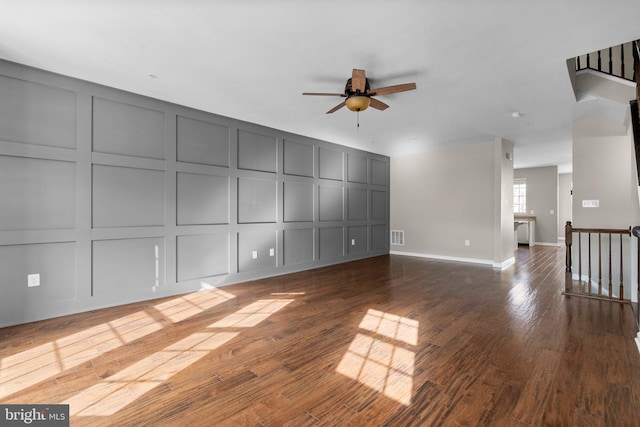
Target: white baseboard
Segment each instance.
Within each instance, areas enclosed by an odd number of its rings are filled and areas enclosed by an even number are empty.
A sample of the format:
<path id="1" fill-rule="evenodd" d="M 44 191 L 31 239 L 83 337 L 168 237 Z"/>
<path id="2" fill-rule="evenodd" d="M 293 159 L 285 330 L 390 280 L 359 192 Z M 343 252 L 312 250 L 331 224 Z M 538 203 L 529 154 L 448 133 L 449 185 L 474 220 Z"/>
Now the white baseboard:
<path id="1" fill-rule="evenodd" d="M 395 251 L 391 250 L 389 254 L 404 256 L 408 256 L 443 260 L 452 261 L 485 265 L 489 265 L 495 268 L 505 269 L 514 264 L 516 259 L 513 257 L 500 263 L 497 263 L 492 260 L 487 260 L 472 258 L 455 257 L 451 256 L 431 254 L 418 253 L 399 251 Z"/>
<path id="2" fill-rule="evenodd" d="M 496 268 L 503 270 L 515 264 L 515 257 L 512 257 L 506 260 L 501 263 L 493 263 L 493 267 Z"/>

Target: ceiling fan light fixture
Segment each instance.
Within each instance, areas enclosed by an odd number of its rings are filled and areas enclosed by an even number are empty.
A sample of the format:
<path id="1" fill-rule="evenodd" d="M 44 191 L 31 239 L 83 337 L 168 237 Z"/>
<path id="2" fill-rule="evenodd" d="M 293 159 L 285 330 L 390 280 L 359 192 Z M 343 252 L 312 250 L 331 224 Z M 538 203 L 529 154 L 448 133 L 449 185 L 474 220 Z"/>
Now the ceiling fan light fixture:
<path id="1" fill-rule="evenodd" d="M 352 111 L 363 111 L 367 109 L 371 103 L 371 99 L 367 96 L 358 95 L 354 95 L 348 97 L 345 101 L 346 106 Z"/>

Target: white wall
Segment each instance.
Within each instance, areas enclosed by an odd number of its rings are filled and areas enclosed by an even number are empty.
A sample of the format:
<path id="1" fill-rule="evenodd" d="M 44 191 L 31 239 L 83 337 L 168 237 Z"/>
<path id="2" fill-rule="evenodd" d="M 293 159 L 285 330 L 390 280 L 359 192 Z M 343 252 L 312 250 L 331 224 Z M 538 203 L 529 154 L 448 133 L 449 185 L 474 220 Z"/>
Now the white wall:
<path id="1" fill-rule="evenodd" d="M 573 178 L 571 173 L 558 174 L 558 239 L 564 239 L 565 235 L 565 226 L 567 221 L 572 221 L 572 182 Z"/>
<path id="2" fill-rule="evenodd" d="M 391 229 L 405 231 L 405 246 L 391 246 L 392 251 L 443 258 L 449 258 L 490 264 L 503 263 L 513 257 L 513 231 L 512 194 L 513 168 L 511 160 L 505 154 L 514 152 L 510 143 L 498 139 L 490 142 L 463 146 L 407 156 L 393 157 L 391 161 Z M 505 226 L 510 232 L 502 233 Z"/>
<path id="3" fill-rule="evenodd" d="M 557 245 L 558 229 L 558 170 L 557 166 L 542 167 L 518 169 L 514 170 L 514 178 L 525 178 L 527 183 L 527 214 L 536 216 L 535 229 L 535 240 L 537 244 Z M 526 230 L 526 226 L 521 226 L 519 230 Z"/>
<path id="4" fill-rule="evenodd" d="M 587 118 L 574 122 L 573 153 L 573 199 L 572 208 L 573 226 L 577 228 L 604 228 L 625 229 L 640 223 L 635 157 L 630 129 L 603 118 Z M 623 253 L 625 298 L 635 297 L 635 289 L 631 289 L 631 284 L 635 282 L 635 260 L 630 257 L 630 238 L 624 238 L 623 243 Z M 598 200 L 599 207 L 594 208 L 583 207 L 583 200 Z M 577 247 L 573 252 L 573 273 L 577 275 Z M 616 295 L 619 273 L 613 269 L 614 295 Z M 619 249 L 613 251 L 613 266 L 619 264 Z M 602 275 L 608 283 L 608 262 L 604 262 Z M 608 250 L 608 235 L 603 240 L 603 251 Z M 613 239 L 614 248 L 619 244 L 616 235 Z M 596 252 L 597 242 L 593 241 L 592 246 Z M 586 250 L 586 242 L 583 241 L 583 254 Z M 597 265 L 595 256 L 591 264 Z M 582 275 L 586 274 L 586 268 L 583 267 Z M 592 277 L 597 277 L 598 273 L 594 271 Z M 577 242 L 574 235 L 574 247 Z"/>

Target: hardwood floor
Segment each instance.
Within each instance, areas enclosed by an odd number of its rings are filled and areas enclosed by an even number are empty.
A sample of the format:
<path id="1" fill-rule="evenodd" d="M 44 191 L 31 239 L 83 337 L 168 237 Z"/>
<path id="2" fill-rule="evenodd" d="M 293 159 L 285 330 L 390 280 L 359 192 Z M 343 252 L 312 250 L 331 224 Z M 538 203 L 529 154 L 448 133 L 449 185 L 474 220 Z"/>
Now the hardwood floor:
<path id="1" fill-rule="evenodd" d="M 185 295 L 0 329 L 0 403 L 70 403 L 71 426 L 246 426 L 459 426 L 640 426 L 640 352 L 634 340 L 636 332 L 631 306 L 564 296 L 564 252 L 556 247 L 519 248 L 516 265 L 502 272 L 483 266 L 397 256 L 385 256 Z"/>

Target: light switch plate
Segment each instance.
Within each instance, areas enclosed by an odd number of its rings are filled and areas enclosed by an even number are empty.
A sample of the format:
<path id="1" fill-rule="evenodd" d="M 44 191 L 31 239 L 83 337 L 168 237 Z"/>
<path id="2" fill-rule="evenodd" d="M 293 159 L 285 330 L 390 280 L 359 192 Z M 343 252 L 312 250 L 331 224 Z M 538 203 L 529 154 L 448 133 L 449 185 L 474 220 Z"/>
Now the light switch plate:
<path id="1" fill-rule="evenodd" d="M 40 274 L 30 274 L 27 276 L 28 282 L 28 287 L 35 287 L 40 286 Z"/>

